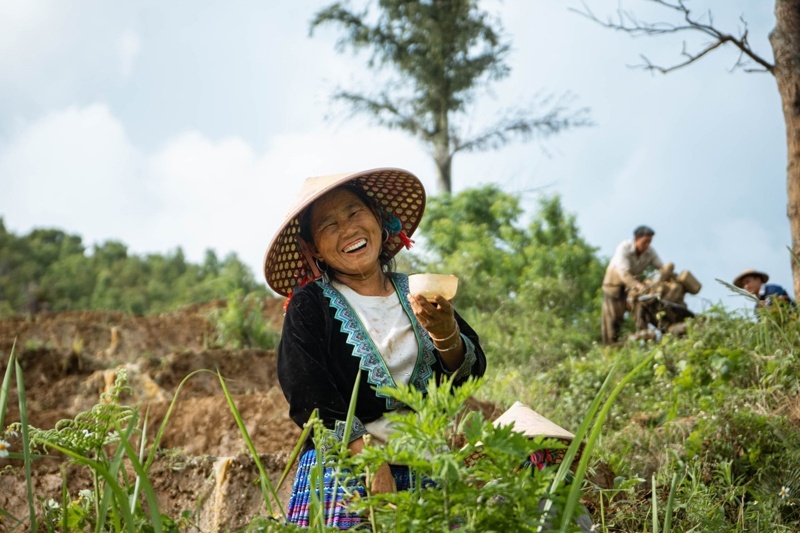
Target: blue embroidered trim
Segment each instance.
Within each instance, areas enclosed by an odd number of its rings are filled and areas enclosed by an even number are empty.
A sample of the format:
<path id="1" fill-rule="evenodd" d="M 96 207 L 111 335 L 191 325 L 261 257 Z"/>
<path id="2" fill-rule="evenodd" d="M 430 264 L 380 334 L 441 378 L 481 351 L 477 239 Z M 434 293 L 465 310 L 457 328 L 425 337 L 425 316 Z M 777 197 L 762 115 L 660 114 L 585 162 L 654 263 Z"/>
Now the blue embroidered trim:
<path id="1" fill-rule="evenodd" d="M 353 347 L 352 355 L 361 359 L 359 367 L 367 373 L 367 382 L 377 387 L 397 387 L 390 374 L 379 352 L 366 332 L 357 315 L 343 296 L 330 283 L 320 283 L 323 293 L 329 300 L 331 305 L 335 310 L 335 318 L 341 322 L 341 332 L 347 335 L 346 343 Z M 387 409 L 392 410 L 399 408 L 403 403 L 378 392 L 376 396 L 386 398 Z"/>
<path id="2" fill-rule="evenodd" d="M 354 311 L 345 298 L 330 283 L 318 282 L 325 296 L 335 310 L 334 318 L 341 322 L 341 332 L 347 335 L 346 343 L 353 347 L 352 355 L 360 358 L 360 368 L 367 372 L 367 382 L 376 387 L 397 387 L 383 359 Z M 407 274 L 394 274 L 392 280 L 400 302 L 410 320 L 418 342 L 418 355 L 414 370 L 409 381 L 412 386 L 423 392 L 427 392 L 427 382 L 433 375 L 433 365 L 437 362 L 434 352 L 433 342 L 427 333 L 419 324 L 410 307 L 407 298 L 409 292 Z M 376 392 L 376 396 L 385 398 L 387 410 L 396 410 L 404 405 L 395 399 Z"/>
<path id="3" fill-rule="evenodd" d="M 368 433 L 365 427 L 358 418 L 354 417 L 348 444 Z M 340 420 L 336 420 L 334 429 L 334 433 L 338 440 L 343 441 L 346 427 L 345 421 Z"/>

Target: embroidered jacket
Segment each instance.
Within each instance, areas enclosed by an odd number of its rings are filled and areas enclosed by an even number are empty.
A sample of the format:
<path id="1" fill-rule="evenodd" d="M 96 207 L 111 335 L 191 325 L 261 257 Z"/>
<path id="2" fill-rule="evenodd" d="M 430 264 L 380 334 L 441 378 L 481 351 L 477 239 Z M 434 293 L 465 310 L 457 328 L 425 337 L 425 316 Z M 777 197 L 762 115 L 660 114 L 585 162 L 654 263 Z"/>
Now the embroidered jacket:
<path id="1" fill-rule="evenodd" d="M 350 435 L 351 442 L 367 433 L 364 424 L 377 420 L 385 413 L 403 406 L 395 400 L 377 393 L 374 389 L 381 386 L 393 386 L 394 382 L 381 356 L 349 303 L 332 285 L 318 281 L 304 286 L 294 293 L 286 312 L 281 340 L 278 350 L 278 373 L 279 381 L 290 407 L 290 416 L 301 428 L 316 407 L 325 426 L 333 430 L 340 439 L 344 436 L 347 412 L 357 373 L 361 372 L 355 416 Z M 418 343 L 417 361 L 409 383 L 419 390 L 425 391 L 430 377 L 454 376 L 456 385 L 471 376 L 481 377 L 485 372 L 486 360 L 475 331 L 456 313 L 456 317 L 466 349 L 464 363 L 453 373 L 446 369 L 427 332 L 417 321 L 407 300 L 408 290 L 407 275 L 393 274 L 392 280 L 401 303 L 412 324 Z M 305 447 L 312 445 L 309 438 Z"/>

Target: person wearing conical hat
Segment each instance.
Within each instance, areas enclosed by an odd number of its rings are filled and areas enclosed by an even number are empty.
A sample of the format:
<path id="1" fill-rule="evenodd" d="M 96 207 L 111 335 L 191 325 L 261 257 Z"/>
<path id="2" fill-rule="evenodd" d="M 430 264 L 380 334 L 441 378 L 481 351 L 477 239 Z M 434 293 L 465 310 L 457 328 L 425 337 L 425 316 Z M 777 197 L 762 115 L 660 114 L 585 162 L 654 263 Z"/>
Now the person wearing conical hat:
<path id="1" fill-rule="evenodd" d="M 341 441 L 347 435 L 350 451 L 360 453 L 367 438 L 376 444 L 388 440 L 393 428 L 384 414 L 406 408 L 398 401 L 375 392 L 378 387 L 408 384 L 425 392 L 429 378 L 450 376 L 456 385 L 485 373 L 486 359 L 476 333 L 441 294 L 430 299 L 409 292 L 408 276 L 392 271 L 393 258 L 403 247 L 407 247 L 425 209 L 425 191 L 419 179 L 406 170 L 385 168 L 308 179 L 266 252 L 263 271 L 271 289 L 289 298 L 278 353 L 278 378 L 290 409 L 290 416 L 301 428 L 316 409 L 321 420 Z M 311 438 L 305 442 L 287 512 L 289 523 L 308 526 L 312 468 L 317 459 Z M 362 518 L 346 509 L 345 491 L 326 470 L 325 523 L 343 530 L 358 526 Z M 408 489 L 412 485 L 408 467 L 384 464 L 376 473 L 370 489 L 374 493 Z M 346 427 L 348 407 L 359 374 L 355 419 Z"/>
<path id="2" fill-rule="evenodd" d="M 769 277 L 767 273 L 753 269 L 747 269 L 738 275 L 733 281 L 734 286 L 745 290 L 758 298 L 755 307 L 769 307 L 778 302 L 784 302 L 792 307 L 796 305 L 794 301 L 783 287 L 776 284 L 768 283 Z"/>

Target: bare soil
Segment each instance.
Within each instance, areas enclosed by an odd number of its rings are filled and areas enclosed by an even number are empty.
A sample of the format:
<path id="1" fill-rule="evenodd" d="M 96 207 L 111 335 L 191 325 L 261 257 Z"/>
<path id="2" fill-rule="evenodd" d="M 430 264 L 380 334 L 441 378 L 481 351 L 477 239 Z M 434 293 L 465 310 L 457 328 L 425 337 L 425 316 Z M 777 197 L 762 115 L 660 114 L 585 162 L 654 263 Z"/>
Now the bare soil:
<path id="1" fill-rule="evenodd" d="M 161 425 L 174 398 L 175 403 L 165 427 L 160 452 L 148 475 L 157 493 L 161 512 L 175 519 L 188 510 L 187 529 L 194 531 L 237 530 L 259 515 L 269 515 L 258 482 L 258 469 L 222 391 L 216 371 L 221 372 L 266 470 L 276 485 L 301 431 L 288 417 L 288 407 L 277 382 L 275 352 L 255 349 L 231 350 L 213 348 L 215 333 L 208 313 L 225 303 L 218 302 L 159 316 L 138 317 L 112 312 L 81 312 L 47 313 L 0 321 L 0 353 L 3 373 L 13 345 L 23 371 L 29 425 L 42 429 L 52 429 L 58 421 L 91 409 L 114 382 L 118 368 L 127 368 L 130 391 L 121 401 L 148 413 L 150 439 Z M 50 497 L 59 501 L 64 474 L 73 498 L 80 489 L 91 487 L 90 471 L 57 458 L 34 461 L 33 477 L 37 508 Z M 0 508 L 13 517 L 28 517 L 28 500 L 21 460 L 0 459 Z M 278 329 L 282 321 L 282 300 L 268 299 L 265 306 L 265 317 Z M 18 421 L 17 386 L 12 386 L 4 424 Z M 293 477 L 291 473 L 279 493 L 285 506 Z M 0 519 L 0 531 L 11 530 L 13 519 Z M 198 373 L 184 382 L 189 373 L 202 369 L 211 371 Z M 19 442 L 11 442 L 11 452 L 19 452 Z"/>
<path id="2" fill-rule="evenodd" d="M 12 346 L 23 370 L 29 426 L 51 430 L 57 422 L 91 409 L 111 387 L 120 368 L 127 368 L 129 392 L 121 400 L 124 404 L 138 407 L 148 421 L 147 439 L 149 443 L 172 407 L 160 444 L 159 453 L 147 476 L 158 496 L 160 513 L 174 519 L 187 515 L 181 529 L 194 532 L 233 531 L 243 528 L 257 516 L 270 516 L 278 509 L 267 509 L 258 481 L 259 471 L 225 399 L 216 371 L 221 373 L 272 484 L 276 486 L 300 437 L 300 429 L 288 418 L 288 406 L 277 381 L 275 352 L 255 349 L 232 350 L 215 348 L 215 329 L 209 318 L 212 310 L 225 306 L 224 302 L 213 302 L 158 316 L 135 317 L 121 313 L 82 311 L 38 314 L 0 321 L 0 371 L 4 372 Z M 71 498 L 76 498 L 80 490 L 92 487 L 91 471 L 58 457 L 33 461 L 34 502 L 39 512 L 48 498 L 59 501 L 65 477 Z M 0 510 L 24 521 L 17 526 L 0 511 L 0 530 L 27 531 L 28 503 L 22 460 L 0 459 Z M 279 331 L 283 323 L 282 299 L 266 299 L 263 316 Z M 4 424 L 20 421 L 16 385 L 12 385 Z M 469 406 L 493 420 L 502 412 L 498 405 L 475 401 Z M 285 510 L 295 473 L 291 469 L 278 494 Z M 11 444 L 11 452 L 20 452 L 19 438 Z"/>

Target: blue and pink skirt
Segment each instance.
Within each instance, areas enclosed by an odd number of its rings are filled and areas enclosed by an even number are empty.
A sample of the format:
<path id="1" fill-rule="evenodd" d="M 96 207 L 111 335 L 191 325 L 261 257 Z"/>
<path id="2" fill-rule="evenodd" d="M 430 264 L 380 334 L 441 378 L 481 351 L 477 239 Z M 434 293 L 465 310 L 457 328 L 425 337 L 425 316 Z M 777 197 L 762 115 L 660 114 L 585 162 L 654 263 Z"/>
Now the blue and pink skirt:
<path id="1" fill-rule="evenodd" d="M 340 471 L 338 478 L 333 467 L 325 467 L 323 475 L 323 489 L 324 495 L 321 499 L 325 510 L 325 525 L 343 530 L 350 529 L 369 529 L 368 522 L 360 515 L 348 509 L 348 505 L 353 499 L 366 496 L 366 490 L 351 477 L 348 482 L 341 477 L 349 473 Z M 287 523 L 308 527 L 310 523 L 309 512 L 312 491 L 311 482 L 311 473 L 317 462 L 316 451 L 312 449 L 304 453 L 300 458 L 294 484 L 287 511 Z M 406 466 L 389 465 L 399 491 L 408 490 L 414 486 L 415 477 Z M 425 479 L 422 484 L 425 488 L 434 484 L 431 480 Z M 312 489 L 317 493 L 317 486 Z"/>

